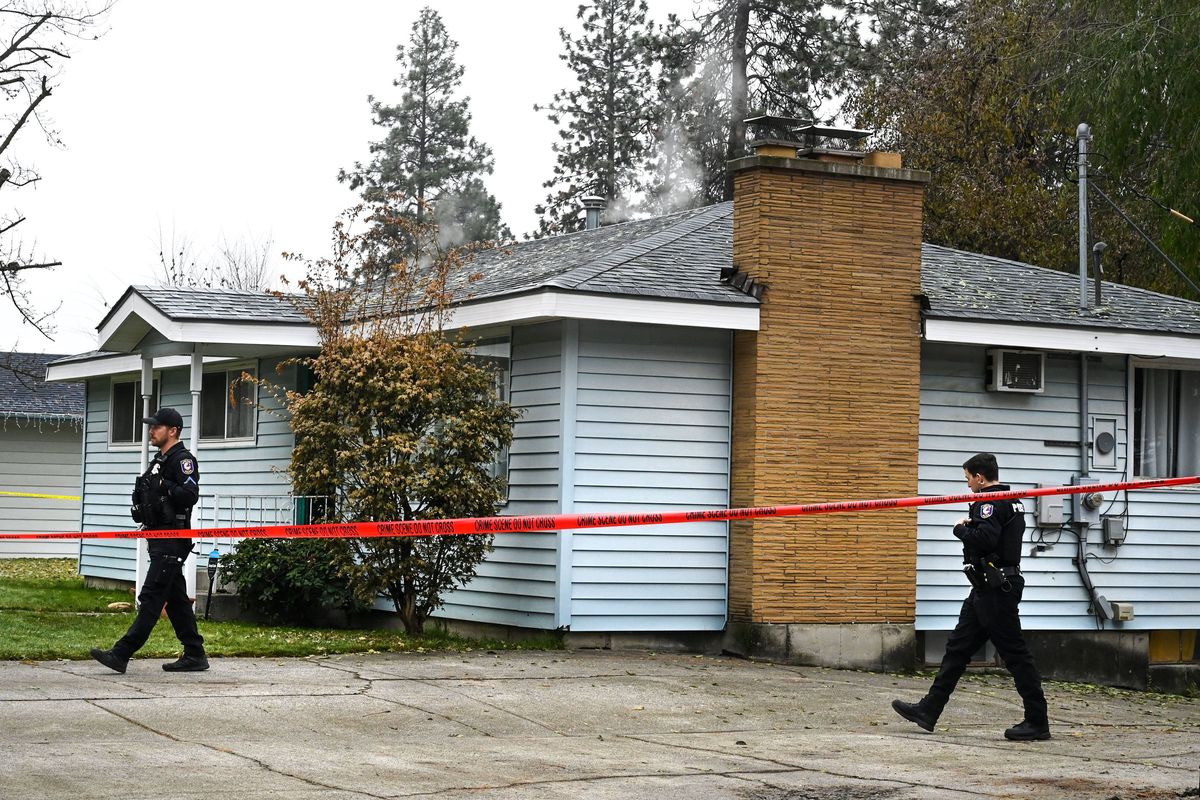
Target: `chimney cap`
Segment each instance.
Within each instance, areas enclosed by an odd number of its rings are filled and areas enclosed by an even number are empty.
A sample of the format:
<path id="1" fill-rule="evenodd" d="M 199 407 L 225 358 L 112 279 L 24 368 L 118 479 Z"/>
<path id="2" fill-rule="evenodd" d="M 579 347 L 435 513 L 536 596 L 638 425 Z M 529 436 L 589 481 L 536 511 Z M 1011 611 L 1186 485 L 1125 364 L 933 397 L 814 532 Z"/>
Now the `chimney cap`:
<path id="1" fill-rule="evenodd" d="M 588 195 L 580 199 L 581 204 L 584 209 L 604 210 L 607 206 L 607 202 L 606 198 L 596 195 Z"/>
<path id="2" fill-rule="evenodd" d="M 744 119 L 743 122 L 747 125 L 752 125 L 770 127 L 785 127 L 790 128 L 805 124 L 811 124 L 811 120 L 767 114 L 763 114 Z"/>
<path id="3" fill-rule="evenodd" d="M 804 137 L 821 137 L 856 141 L 873 135 L 875 131 L 866 129 L 842 128 L 819 125 L 810 121 L 803 125 L 791 127 L 791 131 Z"/>

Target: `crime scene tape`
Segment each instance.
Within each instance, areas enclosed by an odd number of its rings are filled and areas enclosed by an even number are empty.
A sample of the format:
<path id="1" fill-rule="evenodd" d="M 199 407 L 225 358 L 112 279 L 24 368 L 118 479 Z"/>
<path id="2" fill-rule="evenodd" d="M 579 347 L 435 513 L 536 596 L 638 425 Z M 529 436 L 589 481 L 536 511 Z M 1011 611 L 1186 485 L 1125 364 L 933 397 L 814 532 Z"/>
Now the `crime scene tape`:
<path id="1" fill-rule="evenodd" d="M 547 532 L 575 529 L 765 518 L 778 518 L 820 514 L 884 510 L 923 506 L 1068 494 L 1099 493 L 1124 490 L 1139 490 L 1200 484 L 1200 476 L 1184 477 L 964 494 L 725 509 L 628 513 L 512 516 L 383 522 L 362 522 L 156 530 L 96 531 L 77 533 L 0 534 L 0 540 L 19 539 L 46 539 L 229 538 L 339 538 L 416 537 L 440 535 L 471 535 L 530 532 Z"/>
<path id="2" fill-rule="evenodd" d="M 31 493 L 22 492 L 0 491 L 0 496 L 11 497 L 37 498 L 42 499 L 52 499 L 77 501 L 81 500 L 81 496 L 57 495 L 53 494 Z"/>

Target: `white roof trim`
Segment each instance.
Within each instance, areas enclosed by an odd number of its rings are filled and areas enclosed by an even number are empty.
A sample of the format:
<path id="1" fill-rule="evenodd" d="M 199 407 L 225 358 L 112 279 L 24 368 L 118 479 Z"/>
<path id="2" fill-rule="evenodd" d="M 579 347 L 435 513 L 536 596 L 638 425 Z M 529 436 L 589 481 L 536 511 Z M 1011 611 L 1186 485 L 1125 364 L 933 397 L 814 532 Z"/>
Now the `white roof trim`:
<path id="1" fill-rule="evenodd" d="M 143 357 L 138 354 L 116 355 L 97 356 L 90 359 L 47 366 L 45 381 L 50 382 L 63 382 L 78 381 L 87 378 L 140 372 Z M 155 359 L 154 364 L 155 369 L 175 367 L 190 364 L 190 356 L 174 356 Z"/>
<path id="2" fill-rule="evenodd" d="M 98 349 L 105 350 L 126 351 L 136 346 L 137 342 L 121 341 L 121 329 L 131 317 L 137 317 L 169 341 L 181 343 L 255 345 L 311 349 L 319 345 L 316 329 L 309 323 L 279 323 L 265 322 L 253 323 L 217 320 L 171 320 L 134 290 L 100 329 Z M 138 342 L 144 337 L 137 336 Z"/>
<path id="3" fill-rule="evenodd" d="M 737 330 L 759 330 L 759 307 L 755 305 L 725 305 L 700 301 L 582 294 L 570 292 L 543 291 L 537 293 L 471 303 L 455 307 L 448 325 L 453 328 L 476 328 L 488 325 L 526 323 L 554 319 L 579 319 Z"/>
<path id="4" fill-rule="evenodd" d="M 685 300 L 594 295 L 554 291 L 545 291 L 532 294 L 499 298 L 455 307 L 447 327 L 475 329 L 556 319 L 579 319 L 737 330 L 759 330 L 759 307 L 755 305 L 727 305 Z M 212 345 L 277 347 L 298 350 L 318 350 L 320 340 L 315 326 L 302 323 L 245 323 L 210 320 L 171 320 L 134 291 L 99 331 L 99 349 L 122 349 L 119 335 L 122 325 L 135 315 L 170 342 L 206 347 Z M 48 367 L 47 381 L 70 381 L 140 370 L 142 354 L 138 353 L 109 355 Z M 162 354 L 154 358 L 155 368 L 186 366 L 190 357 Z M 168 349 L 162 343 L 148 349 Z"/>
<path id="5" fill-rule="evenodd" d="M 926 341 L 1012 347 L 1016 348 L 1121 354 L 1155 358 L 1162 357 L 1200 360 L 1200 338 L 1165 334 L 1141 333 L 1048 326 L 934 319 L 925 319 L 925 336 Z"/>
<path id="6" fill-rule="evenodd" d="M 142 362 L 142 354 L 111 354 L 47 367 L 46 382 L 71 382 L 96 377 L 112 376 L 126 374 L 140 374 Z M 171 355 L 152 357 L 153 370 L 157 370 L 191 366 L 191 355 Z M 231 362 L 246 361 L 246 358 L 231 356 L 203 356 L 204 365 Z"/>

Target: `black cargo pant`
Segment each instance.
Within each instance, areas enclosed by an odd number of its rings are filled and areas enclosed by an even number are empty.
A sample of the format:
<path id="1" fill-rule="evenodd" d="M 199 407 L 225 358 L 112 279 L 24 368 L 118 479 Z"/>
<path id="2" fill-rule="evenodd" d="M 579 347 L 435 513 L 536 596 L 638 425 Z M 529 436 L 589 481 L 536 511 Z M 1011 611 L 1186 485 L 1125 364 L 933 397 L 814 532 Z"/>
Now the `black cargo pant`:
<path id="1" fill-rule="evenodd" d="M 139 606 L 136 618 L 128 631 L 113 647 L 114 655 L 127 660 L 145 644 L 160 617 L 164 605 L 177 637 L 183 645 L 185 655 L 201 656 L 205 654 L 204 641 L 199 633 L 192 604 L 187 594 L 185 579 L 182 572 L 183 560 L 173 556 L 152 554 L 141 592 L 138 597 Z"/>
<path id="2" fill-rule="evenodd" d="M 1022 634 L 1018 610 L 1024 586 L 1024 577 L 1017 575 L 1009 578 L 1010 590 L 973 588 L 962 607 L 957 625 L 949 638 L 939 671 L 927 695 L 921 702 L 921 707 L 935 718 L 941 714 L 973 654 L 989 640 L 993 643 L 1015 681 L 1016 687 L 1024 703 L 1025 719 L 1034 724 L 1047 724 L 1047 704 L 1042 690 L 1040 677 Z"/>

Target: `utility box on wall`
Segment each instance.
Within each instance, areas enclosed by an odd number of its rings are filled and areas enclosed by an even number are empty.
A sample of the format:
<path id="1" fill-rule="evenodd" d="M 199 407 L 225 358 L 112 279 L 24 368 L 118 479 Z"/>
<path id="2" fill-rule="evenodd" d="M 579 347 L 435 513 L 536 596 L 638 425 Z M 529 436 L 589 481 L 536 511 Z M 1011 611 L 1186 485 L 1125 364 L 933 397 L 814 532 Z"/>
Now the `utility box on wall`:
<path id="1" fill-rule="evenodd" d="M 1064 495 L 1052 495 L 1050 496 L 1040 496 L 1036 498 L 1037 520 L 1038 527 L 1058 527 L 1063 524 L 1065 518 L 1064 513 Z M 1038 488 L 1045 488 L 1049 484 L 1038 484 Z"/>
<path id="2" fill-rule="evenodd" d="M 1092 417 L 1092 426 L 1091 462 L 1094 469 L 1103 470 L 1115 470 L 1117 466 L 1117 419 L 1110 417 Z"/>

